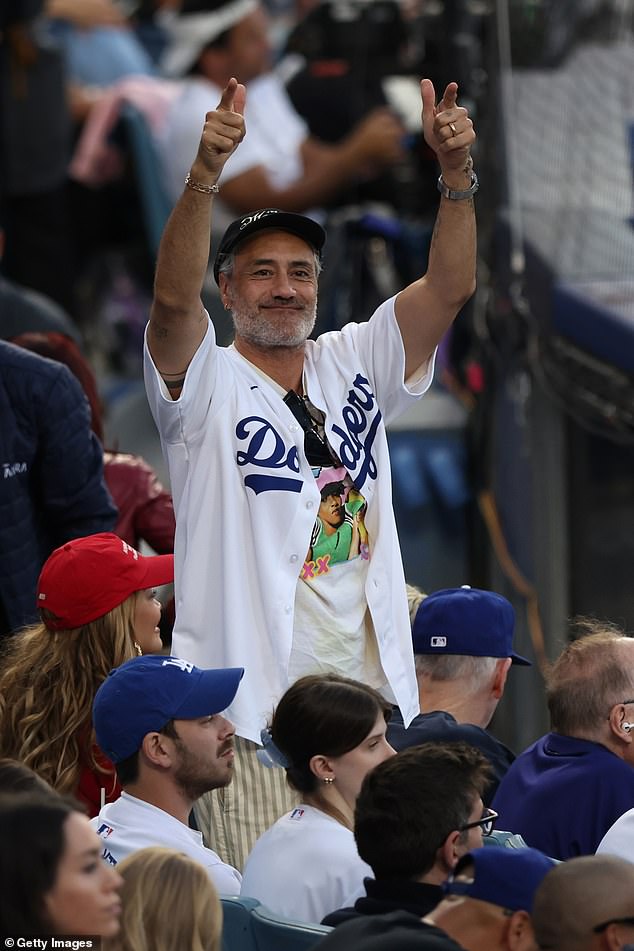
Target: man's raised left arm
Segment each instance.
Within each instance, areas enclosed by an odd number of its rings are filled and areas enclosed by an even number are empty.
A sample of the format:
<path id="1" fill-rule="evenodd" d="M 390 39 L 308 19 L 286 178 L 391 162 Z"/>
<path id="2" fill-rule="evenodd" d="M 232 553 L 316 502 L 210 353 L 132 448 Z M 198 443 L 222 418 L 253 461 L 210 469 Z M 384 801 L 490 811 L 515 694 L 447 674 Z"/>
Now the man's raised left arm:
<path id="1" fill-rule="evenodd" d="M 435 90 L 430 80 L 421 80 L 422 122 L 425 140 L 436 153 L 441 169 L 441 201 L 431 241 L 427 273 L 396 296 L 395 313 L 402 337 L 406 356 L 405 380 L 431 357 L 435 348 L 463 305 L 474 294 L 476 265 L 476 227 L 473 195 L 477 186 L 470 153 L 476 135 L 466 109 L 457 105 L 457 83 L 449 83 L 441 101 L 436 105 Z"/>

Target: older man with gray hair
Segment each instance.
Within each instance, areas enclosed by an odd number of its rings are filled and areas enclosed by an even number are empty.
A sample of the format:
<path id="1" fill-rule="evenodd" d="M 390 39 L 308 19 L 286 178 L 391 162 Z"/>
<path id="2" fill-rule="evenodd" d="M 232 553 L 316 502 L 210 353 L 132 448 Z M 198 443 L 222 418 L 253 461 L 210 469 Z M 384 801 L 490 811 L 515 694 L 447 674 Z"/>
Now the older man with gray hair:
<path id="1" fill-rule="evenodd" d="M 634 695 L 634 641 L 608 622 L 578 621 L 578 632 L 584 635 L 569 643 L 552 667 L 547 682 L 547 697 L 551 720 L 551 732 L 540 738 L 517 758 L 500 784 L 492 806 L 499 814 L 499 827 L 521 834 L 527 843 L 558 859 L 565 859 L 594 853 L 608 829 L 621 815 L 634 806 Z"/>
<path id="2" fill-rule="evenodd" d="M 427 742 L 464 742 L 479 749 L 486 757 L 492 768 L 492 778 L 483 797 L 486 804 L 490 802 L 500 781 L 514 760 L 514 754 L 486 729 L 503 694 L 507 676 L 512 665 L 530 666 L 530 661 L 513 651 L 514 609 L 507 599 L 494 592 L 465 587 L 443 589 L 419 600 L 412 613 L 412 636 L 421 712 L 406 730 L 400 710 L 395 710 L 388 729 L 389 742 L 397 750 Z"/>

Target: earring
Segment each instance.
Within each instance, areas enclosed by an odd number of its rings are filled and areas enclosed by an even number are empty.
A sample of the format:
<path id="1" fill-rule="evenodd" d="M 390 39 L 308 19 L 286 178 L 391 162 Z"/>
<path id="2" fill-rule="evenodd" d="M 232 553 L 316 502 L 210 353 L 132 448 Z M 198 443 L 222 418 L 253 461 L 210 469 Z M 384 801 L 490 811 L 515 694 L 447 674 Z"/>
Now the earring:
<path id="1" fill-rule="evenodd" d="M 324 777 L 323 781 L 324 783 L 329 785 L 333 783 L 334 781 L 334 777 Z"/>
<path id="2" fill-rule="evenodd" d="M 142 650 L 139 644 L 135 641 L 134 644 L 135 649 L 137 653 L 137 655 L 142 656 Z"/>

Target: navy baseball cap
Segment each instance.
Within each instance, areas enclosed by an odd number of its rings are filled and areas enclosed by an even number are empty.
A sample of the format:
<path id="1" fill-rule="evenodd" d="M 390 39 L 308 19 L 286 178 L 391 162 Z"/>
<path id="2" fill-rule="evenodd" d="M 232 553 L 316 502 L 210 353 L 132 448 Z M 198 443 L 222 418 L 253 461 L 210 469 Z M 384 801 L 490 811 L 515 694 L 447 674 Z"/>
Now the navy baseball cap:
<path id="1" fill-rule="evenodd" d="M 444 894 L 462 895 L 489 902 L 512 911 L 522 910 L 531 913 L 535 893 L 542 880 L 558 862 L 536 849 L 530 848 L 513 849 L 481 847 L 463 855 L 442 887 Z M 471 880 L 457 880 L 471 864 L 475 869 Z"/>
<path id="2" fill-rule="evenodd" d="M 98 745 L 114 764 L 124 760 L 139 750 L 146 733 L 161 730 L 171 719 L 194 719 L 219 713 L 226 709 L 234 698 L 244 672 L 244 668 L 202 669 L 179 658 L 161 655 L 147 655 L 133 658 L 112 671 L 97 691 L 93 706 L 93 719 Z"/>
<path id="3" fill-rule="evenodd" d="M 513 664 L 531 666 L 531 661 L 514 652 L 512 644 L 515 619 L 514 609 L 507 599 L 494 592 L 465 587 L 438 590 L 423 599 L 417 611 L 412 627 L 413 650 L 415 654 L 446 654 L 504 658 L 511 657 Z"/>
<path id="4" fill-rule="evenodd" d="M 326 239 L 326 234 L 322 226 L 312 219 L 302 215 L 288 212 L 273 208 L 265 208 L 235 220 L 229 225 L 220 242 L 214 263 L 213 272 L 217 283 L 223 258 L 229 254 L 244 240 L 265 229 L 282 230 L 298 236 L 308 244 L 320 255 Z"/>

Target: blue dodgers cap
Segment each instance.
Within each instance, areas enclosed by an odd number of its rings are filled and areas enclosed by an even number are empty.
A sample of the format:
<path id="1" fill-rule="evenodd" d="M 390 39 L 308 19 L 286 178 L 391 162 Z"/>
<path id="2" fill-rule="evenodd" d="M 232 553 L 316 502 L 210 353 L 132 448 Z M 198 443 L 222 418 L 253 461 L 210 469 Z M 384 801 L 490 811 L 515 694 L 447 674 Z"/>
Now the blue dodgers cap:
<path id="1" fill-rule="evenodd" d="M 220 242 L 213 267 L 214 278 L 218 284 L 220 268 L 223 260 L 244 240 L 265 229 L 286 231 L 302 239 L 320 255 L 326 239 L 326 233 L 319 223 L 306 216 L 273 208 L 264 208 L 235 220 L 227 228 Z"/>
<path id="2" fill-rule="evenodd" d="M 93 705 L 93 719 L 98 746 L 115 763 L 124 760 L 139 750 L 146 733 L 161 730 L 171 719 L 194 719 L 215 714 L 225 710 L 233 700 L 244 672 L 244 668 L 202 669 L 179 658 L 161 655 L 149 655 L 131 659 L 112 671 L 97 691 Z"/>
<path id="3" fill-rule="evenodd" d="M 438 590 L 423 599 L 417 611 L 412 627 L 413 648 L 415 654 L 447 654 L 505 658 L 510 657 L 514 664 L 532 666 L 530 661 L 514 652 L 512 644 L 515 619 L 514 609 L 507 599 L 494 592 L 464 586 L 456 588 Z"/>
<path id="4" fill-rule="evenodd" d="M 531 848 L 512 849 L 481 847 L 463 855 L 442 887 L 444 894 L 464 895 L 471 898 L 489 902 L 512 911 L 521 910 L 531 913 L 535 892 L 546 874 L 558 863 L 538 850 Z M 474 868 L 473 877 L 468 880 L 457 880 L 471 864 Z"/>

